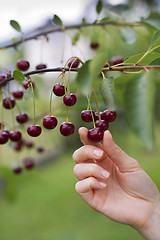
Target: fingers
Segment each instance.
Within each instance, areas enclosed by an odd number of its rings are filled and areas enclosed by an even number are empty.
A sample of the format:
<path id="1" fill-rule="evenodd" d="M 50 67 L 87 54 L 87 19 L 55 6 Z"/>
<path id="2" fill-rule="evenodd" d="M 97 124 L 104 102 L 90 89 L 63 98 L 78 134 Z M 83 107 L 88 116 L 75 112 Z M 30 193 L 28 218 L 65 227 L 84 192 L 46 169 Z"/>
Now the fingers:
<path id="1" fill-rule="evenodd" d="M 107 131 L 109 130 L 105 131 L 103 141 L 103 148 L 105 152 L 108 156 L 117 166 L 121 172 L 135 171 L 141 169 L 141 168 L 138 162 L 134 159 L 130 157 L 121 149 L 115 144 L 109 131 Z"/>
<path id="2" fill-rule="evenodd" d="M 92 177 L 103 180 L 109 179 L 108 178 L 110 174 L 109 172 L 98 165 L 93 163 L 81 163 L 76 165 L 75 164 L 74 170 L 73 170 L 76 177 L 80 180 L 80 179 L 84 179 L 90 177 Z"/>
<path id="3" fill-rule="evenodd" d="M 88 139 L 88 129 L 84 127 L 80 127 L 82 128 L 79 128 L 79 133 L 81 142 L 85 145 L 93 145 L 99 148 L 102 148 L 102 145 L 99 143 L 95 143 L 92 141 Z"/>
<path id="4" fill-rule="evenodd" d="M 105 188 L 106 187 L 106 183 L 98 181 L 98 180 L 93 177 L 88 177 L 90 178 L 87 178 L 76 183 L 75 188 L 77 192 L 81 194 L 82 193 L 86 193 L 92 190 L 96 190 Z"/>
<path id="5" fill-rule="evenodd" d="M 90 145 L 85 145 L 78 149 L 73 153 L 73 160 L 77 163 L 84 162 L 88 160 L 92 160 L 94 159 L 99 161 L 104 159 L 105 157 L 104 151 L 94 146 Z"/>

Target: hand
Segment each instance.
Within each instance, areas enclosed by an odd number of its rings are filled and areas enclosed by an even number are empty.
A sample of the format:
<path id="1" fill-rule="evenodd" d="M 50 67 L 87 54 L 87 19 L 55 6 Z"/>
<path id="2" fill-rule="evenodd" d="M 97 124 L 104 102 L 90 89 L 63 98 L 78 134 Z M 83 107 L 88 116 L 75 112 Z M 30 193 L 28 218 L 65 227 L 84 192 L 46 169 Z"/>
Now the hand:
<path id="1" fill-rule="evenodd" d="M 104 132 L 103 143 L 95 143 L 90 141 L 87 137 L 88 129 L 84 128 L 80 128 L 79 131 L 81 141 L 84 145 L 73 153 L 73 158 L 76 163 L 74 170 L 74 174 L 79 179 L 75 187 L 80 196 L 94 209 L 102 213 L 111 219 L 123 223 L 128 224 L 139 230 L 149 227 L 150 218 L 151 220 L 155 212 L 155 208 L 160 204 L 160 197 L 158 189 L 136 160 L 130 157 L 115 144 L 109 131 Z"/>

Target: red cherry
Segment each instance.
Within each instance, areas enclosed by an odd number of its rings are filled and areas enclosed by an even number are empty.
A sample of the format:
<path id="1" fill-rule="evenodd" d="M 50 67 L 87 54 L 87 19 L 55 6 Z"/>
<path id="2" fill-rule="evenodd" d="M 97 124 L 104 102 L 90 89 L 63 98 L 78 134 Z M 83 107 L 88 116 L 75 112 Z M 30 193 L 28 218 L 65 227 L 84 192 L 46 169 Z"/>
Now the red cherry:
<path id="1" fill-rule="evenodd" d="M 39 153 L 43 153 L 45 150 L 43 146 L 38 146 L 37 149 L 38 154 Z"/>
<path id="2" fill-rule="evenodd" d="M 91 43 L 90 46 L 91 48 L 95 50 L 95 49 L 99 48 L 99 43 L 97 42 L 93 43 Z"/>
<path id="3" fill-rule="evenodd" d="M 33 168 L 35 165 L 34 160 L 30 158 L 26 158 L 25 160 L 24 158 L 24 164 L 25 168 L 29 170 Z"/>
<path id="4" fill-rule="evenodd" d="M 40 125 L 31 125 L 27 128 L 27 132 L 30 136 L 35 137 L 39 136 L 41 134 L 42 130 Z"/>
<path id="5" fill-rule="evenodd" d="M 54 94 L 57 96 L 63 96 L 65 93 L 65 86 L 62 84 L 57 83 L 57 84 L 54 85 L 53 90 Z"/>
<path id="6" fill-rule="evenodd" d="M 74 124 L 73 124 L 70 122 L 63 122 L 60 127 L 60 131 L 63 136 L 69 136 L 73 134 L 75 130 L 75 128 Z"/>
<path id="7" fill-rule="evenodd" d="M 101 114 L 101 117 L 102 119 L 107 121 L 110 122 L 114 121 L 115 120 L 117 115 L 116 111 L 105 110 L 105 112 L 104 110 Z"/>
<path id="8" fill-rule="evenodd" d="M 27 88 L 32 86 L 31 85 L 29 81 L 23 81 L 23 86 L 25 89 L 29 89 Z M 33 81 L 32 80 L 32 83 L 33 89 L 35 85 Z"/>
<path id="9" fill-rule="evenodd" d="M 104 132 L 101 128 L 97 127 L 96 128 L 90 129 L 88 132 L 88 138 L 93 141 L 96 142 L 98 142 L 102 140 L 103 138 Z"/>
<path id="10" fill-rule="evenodd" d="M 46 64 L 39 64 L 36 66 L 36 70 L 39 70 L 47 68 Z"/>
<path id="11" fill-rule="evenodd" d="M 99 121 L 101 120 L 96 120 L 95 125 L 97 127 L 98 127 L 104 131 L 108 129 L 109 125 L 109 123 L 105 120 L 103 120 Z"/>
<path id="12" fill-rule="evenodd" d="M 30 68 L 30 63 L 27 61 L 23 59 L 19 60 L 18 59 L 17 66 L 20 71 L 24 71 L 28 70 L 29 66 Z"/>
<path id="13" fill-rule="evenodd" d="M 9 136 L 9 132 L 5 130 L 1 130 L 0 133 L 0 144 L 4 144 L 8 142 Z"/>
<path id="14" fill-rule="evenodd" d="M 10 140 L 16 142 L 20 141 L 22 137 L 21 132 L 16 130 L 17 131 L 10 131 L 9 136 Z"/>
<path id="15" fill-rule="evenodd" d="M 81 119 L 85 122 L 92 122 L 93 121 L 92 116 L 93 113 L 93 117 L 95 117 L 95 114 L 93 110 L 91 114 L 91 111 L 89 110 L 83 110 L 81 113 Z"/>
<path id="16" fill-rule="evenodd" d="M 14 145 L 14 150 L 17 151 L 21 151 L 24 146 L 24 140 L 22 139 Z"/>
<path id="17" fill-rule="evenodd" d="M 32 148 L 34 145 L 35 144 L 31 141 L 26 141 L 25 144 L 27 148 Z"/>
<path id="18" fill-rule="evenodd" d="M 0 83 L 3 82 L 6 78 L 6 76 L 4 75 L 0 75 Z M 5 85 L 6 85 L 6 84 L 5 83 Z M 0 86 L 0 88 L 1 88 L 1 87 Z"/>
<path id="19" fill-rule="evenodd" d="M 65 105 L 70 106 L 76 105 L 75 104 L 77 100 L 76 95 L 72 93 L 67 95 L 66 94 L 63 98 L 63 101 Z"/>
<path id="20" fill-rule="evenodd" d="M 13 172 L 16 174 L 20 174 L 22 171 L 22 167 L 21 166 L 17 166 L 13 168 Z"/>
<path id="21" fill-rule="evenodd" d="M 57 125 L 58 122 L 56 118 L 57 117 L 51 116 L 47 115 L 49 116 L 45 116 L 43 120 L 43 126 L 48 129 L 54 129 Z"/>
<path id="22" fill-rule="evenodd" d="M 25 113 L 21 113 L 17 115 L 16 118 L 17 122 L 19 122 L 21 124 L 26 123 L 28 120 L 28 115 Z"/>
<path id="23" fill-rule="evenodd" d="M 22 99 L 23 97 L 24 92 L 20 90 L 16 90 L 18 91 L 13 91 L 12 94 L 16 99 Z"/>
<path id="24" fill-rule="evenodd" d="M 12 98 L 7 98 L 9 97 L 3 99 L 3 104 L 4 108 L 9 109 L 10 109 L 14 108 L 15 104 L 15 100 Z"/>
<path id="25" fill-rule="evenodd" d="M 112 58 L 111 62 L 113 63 L 110 65 L 116 65 L 124 62 L 124 59 L 121 57 L 117 56 L 117 57 Z"/>
<path id="26" fill-rule="evenodd" d="M 71 68 L 69 67 L 73 68 L 77 68 L 78 67 L 80 63 L 78 59 L 75 60 L 75 59 L 76 58 L 72 59 L 68 62 L 68 67 Z"/>

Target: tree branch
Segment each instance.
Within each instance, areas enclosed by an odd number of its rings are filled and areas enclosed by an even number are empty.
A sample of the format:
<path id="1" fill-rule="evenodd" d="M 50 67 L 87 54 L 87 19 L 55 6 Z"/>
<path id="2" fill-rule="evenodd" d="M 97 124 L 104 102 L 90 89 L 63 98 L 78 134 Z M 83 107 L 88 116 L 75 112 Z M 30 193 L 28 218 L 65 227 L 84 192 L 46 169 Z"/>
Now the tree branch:
<path id="1" fill-rule="evenodd" d="M 21 39 L 20 40 L 10 44 L 5 45 L 1 47 L 0 48 L 1 49 L 5 49 L 13 47 L 15 47 L 20 44 L 27 41 L 31 40 L 36 39 L 41 36 L 45 36 L 52 33 L 57 32 L 63 32 L 67 30 L 81 29 L 82 28 L 93 26 L 103 26 L 107 25 L 120 26 L 137 26 L 141 24 L 139 23 L 128 23 L 122 22 L 106 21 L 108 22 L 103 22 L 91 23 L 81 24 L 65 26 L 56 28 L 54 28 L 48 31 L 44 31 L 34 35 L 30 37 L 28 37 Z"/>

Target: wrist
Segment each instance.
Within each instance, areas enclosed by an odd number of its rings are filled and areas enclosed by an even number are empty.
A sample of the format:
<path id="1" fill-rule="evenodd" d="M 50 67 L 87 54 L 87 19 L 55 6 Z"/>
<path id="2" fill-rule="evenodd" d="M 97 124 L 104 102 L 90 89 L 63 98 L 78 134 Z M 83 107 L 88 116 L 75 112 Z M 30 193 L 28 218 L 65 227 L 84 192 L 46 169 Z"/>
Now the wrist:
<path id="1" fill-rule="evenodd" d="M 140 234 L 147 240 L 159 240 L 160 238 L 160 226 L 159 228 L 160 224 L 160 200 L 155 204 L 154 204 L 152 213 L 150 217 L 148 219 L 144 225 L 138 228 L 137 229 Z"/>

